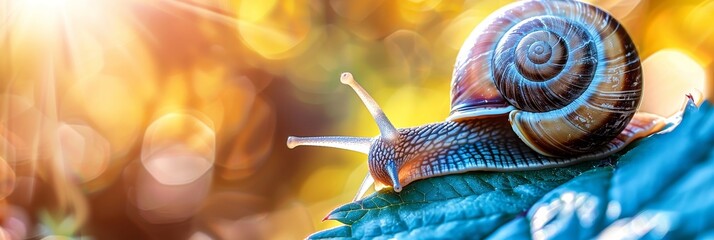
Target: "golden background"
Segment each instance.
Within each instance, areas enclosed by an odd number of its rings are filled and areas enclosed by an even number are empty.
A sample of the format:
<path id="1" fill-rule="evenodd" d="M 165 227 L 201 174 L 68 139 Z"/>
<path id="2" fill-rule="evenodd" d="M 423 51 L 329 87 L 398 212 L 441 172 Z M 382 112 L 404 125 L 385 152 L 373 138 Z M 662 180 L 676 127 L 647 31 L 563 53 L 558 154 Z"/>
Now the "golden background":
<path id="1" fill-rule="evenodd" d="M 470 31 L 487 15 L 510 1 L 369 0 L 363 1 L 262 1 L 8 0 L 0 3 L 0 214 L 0 239 L 75 237 L 113 238 L 208 239 L 302 238 L 315 231 L 339 225 L 320 221 L 333 208 L 350 201 L 367 171 L 366 156 L 346 151 L 316 148 L 287 149 L 285 142 L 288 135 L 310 136 L 327 135 L 377 136 L 377 127 L 352 90 L 338 82 L 340 72 L 349 71 L 371 93 L 397 128 L 445 120 L 449 110 L 449 83 L 456 54 Z M 638 47 L 645 74 L 646 93 L 642 109 L 666 115 L 680 107 L 684 92 L 693 86 L 711 97 L 714 93 L 714 26 L 714 1 L 601 0 L 592 3 L 610 12 L 625 25 Z"/>

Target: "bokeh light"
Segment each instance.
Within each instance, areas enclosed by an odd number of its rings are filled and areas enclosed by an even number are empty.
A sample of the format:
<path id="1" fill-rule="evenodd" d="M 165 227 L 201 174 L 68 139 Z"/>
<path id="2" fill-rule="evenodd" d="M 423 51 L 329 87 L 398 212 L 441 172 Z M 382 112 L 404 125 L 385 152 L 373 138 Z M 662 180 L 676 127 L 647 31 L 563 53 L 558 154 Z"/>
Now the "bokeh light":
<path id="1" fill-rule="evenodd" d="M 0 235 L 5 239 L 24 239 L 28 237 L 31 229 L 30 222 L 30 217 L 22 208 L 15 206 L 3 204 L 3 215 L 4 221 L 2 225 L 0 225 Z"/>
<path id="2" fill-rule="evenodd" d="M 215 134 L 212 127 L 191 115 L 176 113 L 169 113 L 156 120 L 147 128 L 142 145 L 141 161 L 142 165 L 154 179 L 165 185 L 183 185 L 194 181 L 212 169 L 215 159 Z"/>
<path id="3" fill-rule="evenodd" d="M 683 96 L 687 94 L 699 94 L 695 91 L 703 91 L 706 78 L 704 68 L 689 56 L 677 50 L 671 49 L 664 49 L 654 53 L 642 62 L 644 73 L 643 78 L 647 81 L 644 86 L 644 91 L 643 102 L 640 107 L 640 110 L 664 116 L 671 116 L 681 109 Z"/>
<path id="4" fill-rule="evenodd" d="M 4 199 L 12 193 L 15 187 L 16 181 L 16 176 L 14 170 L 8 164 L 4 159 L 0 158 L 0 201 Z"/>
<path id="5" fill-rule="evenodd" d="M 353 91 L 338 82 L 339 72 L 350 71 L 371 94 L 398 128 L 445 120 L 449 110 L 449 88 L 455 57 L 465 38 L 482 19 L 510 1 L 466 1 L 438 0 L 390 1 L 330 1 L 138 0 L 7 0 L 0 3 L 0 239 L 63 239 L 80 237 L 140 239 L 147 238 L 214 239 L 295 239 L 340 223 L 320 220 L 338 205 L 351 201 L 367 171 L 366 156 L 357 153 L 317 148 L 286 149 L 285 142 L 288 135 L 316 136 L 321 135 L 377 136 L 378 128 Z M 587 0 L 611 13 L 626 26 L 639 50 L 645 76 L 645 96 L 640 109 L 666 116 L 678 110 L 686 93 L 696 89 L 710 99 L 714 96 L 714 30 L 709 23 L 713 21 L 714 0 L 657 1 Z M 571 196 L 548 208 L 587 207 L 587 196 Z M 640 216 L 609 231 L 621 231 L 637 221 L 655 221 L 657 216 Z"/>
<path id="6" fill-rule="evenodd" d="M 95 179 L 102 174 L 107 168 L 109 164 L 110 154 L 110 147 L 109 142 L 91 128 L 83 125 L 67 124 L 61 124 L 58 129 L 59 144 L 62 155 L 62 161 L 66 164 L 65 169 L 70 171 L 70 176 L 74 178 L 80 183 L 84 183 Z"/>

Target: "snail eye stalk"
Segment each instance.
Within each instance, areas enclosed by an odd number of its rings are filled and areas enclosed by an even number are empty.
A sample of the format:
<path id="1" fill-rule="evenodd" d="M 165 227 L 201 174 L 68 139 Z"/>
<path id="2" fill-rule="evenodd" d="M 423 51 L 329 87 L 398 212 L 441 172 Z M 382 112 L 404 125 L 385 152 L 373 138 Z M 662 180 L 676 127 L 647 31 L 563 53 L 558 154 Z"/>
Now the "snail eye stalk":
<path id="1" fill-rule="evenodd" d="M 398 138 L 399 134 L 397 129 L 393 125 L 376 102 L 359 83 L 355 81 L 351 73 L 344 72 L 346 73 L 342 73 L 340 80 L 343 84 L 349 85 L 357 94 L 365 105 L 377 124 L 381 134 L 381 138 L 386 141 L 391 142 L 395 142 Z"/>

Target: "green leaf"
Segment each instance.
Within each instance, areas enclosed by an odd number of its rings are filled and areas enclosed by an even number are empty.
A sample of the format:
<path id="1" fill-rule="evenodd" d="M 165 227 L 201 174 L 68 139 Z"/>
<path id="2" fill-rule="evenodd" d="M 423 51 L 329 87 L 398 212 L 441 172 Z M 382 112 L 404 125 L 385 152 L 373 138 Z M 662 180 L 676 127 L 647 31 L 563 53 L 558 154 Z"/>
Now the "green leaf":
<path id="1" fill-rule="evenodd" d="M 613 169 L 609 167 L 604 167 L 590 170 L 564 184 L 547 194 L 531 208 L 527 216 L 530 221 L 531 231 L 535 234 L 544 234 L 547 238 L 566 239 L 588 239 L 596 235 L 605 225 L 605 213 L 608 202 L 607 194 L 610 184 L 609 180 L 612 175 Z"/>
<path id="2" fill-rule="evenodd" d="M 602 234 L 617 232 L 630 227 L 639 227 L 638 231 L 619 233 L 618 237 L 646 238 L 692 239 L 706 231 L 714 229 L 714 188 L 714 123 L 714 106 L 706 102 L 697 110 L 690 105 L 681 124 L 671 133 L 652 137 L 622 157 L 622 167 L 615 172 L 610 191 L 611 196 L 610 205 L 616 206 L 611 217 L 612 224 L 603 230 Z M 641 226 L 643 222 L 648 224 Z"/>
<path id="3" fill-rule="evenodd" d="M 632 216 L 642 207 L 681 177 L 687 174 L 693 166 L 707 160 L 707 155 L 714 145 L 714 119 L 710 104 L 706 102 L 699 111 L 692 104 L 686 112 L 683 121 L 672 133 L 655 135 L 640 144 L 623 156 L 620 160 L 619 168 L 613 178 L 613 186 L 610 192 L 612 199 L 620 204 L 621 212 L 620 216 Z"/>
<path id="4" fill-rule="evenodd" d="M 530 234 L 529 221 L 524 217 L 520 216 L 505 224 L 490 235 L 485 239 L 494 240 L 507 239 L 511 240 L 530 239 Z"/>
<path id="5" fill-rule="evenodd" d="M 349 238 L 351 235 L 351 227 L 349 226 L 340 226 L 331 229 L 316 233 L 310 236 L 311 239 L 326 239 L 345 238 Z"/>
<path id="6" fill-rule="evenodd" d="M 426 179 L 412 183 L 399 194 L 390 190 L 380 191 L 360 201 L 350 203 L 338 208 L 328 215 L 327 219 L 339 221 L 350 226 L 349 234 L 344 234 L 345 228 L 330 229 L 311 236 L 310 238 L 322 238 L 326 236 L 335 236 L 359 238 L 419 238 L 423 237 L 444 238 L 483 238 L 514 217 L 525 212 L 530 206 L 547 192 L 572 178 L 593 167 L 593 163 L 586 163 L 566 168 L 557 168 L 523 172 L 473 172 Z"/>

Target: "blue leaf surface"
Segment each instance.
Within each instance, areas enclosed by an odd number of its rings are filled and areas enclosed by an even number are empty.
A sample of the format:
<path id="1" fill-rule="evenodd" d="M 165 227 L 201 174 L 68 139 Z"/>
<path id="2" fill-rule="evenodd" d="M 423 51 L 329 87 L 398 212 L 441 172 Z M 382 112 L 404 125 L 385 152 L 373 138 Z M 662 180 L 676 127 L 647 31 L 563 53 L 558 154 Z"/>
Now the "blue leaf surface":
<path id="1" fill-rule="evenodd" d="M 596 236 L 605 224 L 605 210 L 608 203 L 607 191 L 610 185 L 608 180 L 611 178 L 613 169 L 609 167 L 604 167 L 588 171 L 546 194 L 542 199 L 531 208 L 528 214 L 533 234 L 552 239 L 587 239 Z"/>
<path id="2" fill-rule="evenodd" d="M 567 168 L 558 168 L 535 171 L 510 173 L 496 172 L 476 172 L 426 179 L 411 184 L 399 194 L 389 190 L 380 191 L 360 201 L 350 203 L 338 208 L 328 215 L 327 219 L 336 220 L 351 226 L 351 233 L 348 237 L 365 238 L 417 238 L 427 236 L 437 238 L 458 238 L 485 237 L 497 228 L 528 209 L 532 204 L 547 192 L 592 167 L 593 162 Z M 325 236 L 322 233 L 311 237 Z"/>

